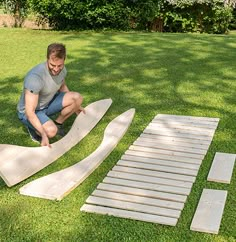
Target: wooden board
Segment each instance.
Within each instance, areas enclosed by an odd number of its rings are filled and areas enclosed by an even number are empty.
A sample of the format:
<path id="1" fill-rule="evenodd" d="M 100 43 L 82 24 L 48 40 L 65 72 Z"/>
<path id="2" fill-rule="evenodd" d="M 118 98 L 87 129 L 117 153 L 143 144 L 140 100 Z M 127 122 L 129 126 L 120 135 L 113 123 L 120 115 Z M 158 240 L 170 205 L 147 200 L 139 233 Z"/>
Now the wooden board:
<path id="1" fill-rule="evenodd" d="M 219 190 L 204 189 L 203 191 L 199 202 L 195 213 L 191 224 L 190 229 L 196 231 L 209 233 L 218 234 L 222 217 L 225 204 L 227 195 L 227 191 Z"/>
<path id="2" fill-rule="evenodd" d="M 169 173 L 168 171 L 157 171 L 150 169 L 145 169 L 145 167 L 138 167 L 140 168 L 135 167 L 131 167 L 123 166 L 122 163 L 117 163 L 117 165 L 111 170 L 114 171 L 123 172 L 128 173 L 142 175 L 144 175 L 152 177 L 166 178 L 167 179 L 185 181 L 194 183 L 193 182 L 195 181 L 195 177 L 194 176 L 178 174 Z"/>
<path id="3" fill-rule="evenodd" d="M 126 179 L 122 179 L 114 177 L 106 177 L 103 181 L 103 183 L 113 185 L 123 186 L 132 188 L 136 188 L 148 190 L 152 191 L 163 192 L 168 193 L 166 194 L 164 194 L 163 198 L 168 200 L 168 194 L 188 195 L 190 195 L 189 194 L 191 190 L 190 188 L 179 187 L 168 185 L 158 184 L 154 184 L 156 183 L 151 184 L 147 182 L 134 180 Z M 170 200 L 175 199 L 174 201 L 182 201 L 182 203 L 185 199 L 185 198 L 177 196 L 177 198 L 172 196 L 171 196 Z M 182 199 L 180 200 L 177 199 Z"/>
<path id="4" fill-rule="evenodd" d="M 164 149 L 148 147 L 144 146 L 140 146 L 132 145 L 129 148 L 129 150 L 139 151 L 143 152 L 154 153 L 167 155 L 172 156 L 186 157 L 190 158 L 199 159 L 203 159 L 204 157 L 204 155 L 200 154 L 195 154 L 186 152 L 172 151 Z"/>
<path id="5" fill-rule="evenodd" d="M 143 204 L 155 206 L 163 207 L 172 209 L 181 210 L 184 208 L 184 204 L 179 202 L 169 201 L 164 200 L 160 199 L 151 198 L 139 196 L 132 195 L 119 193 L 112 192 L 100 190 L 96 190 L 91 194 L 94 196 L 99 197 L 108 198 L 121 201 L 126 201 L 130 202 Z"/>
<path id="6" fill-rule="evenodd" d="M 207 181 L 211 181 L 225 183 L 229 184 L 231 180 L 232 175 L 235 161 L 236 157 L 236 154 L 232 154 L 216 152 L 210 171 L 208 175 Z"/>
<path id="7" fill-rule="evenodd" d="M 63 138 L 56 142 L 51 145 L 51 148 L 45 146 L 43 147 L 22 147 L 10 145 L 9 146 L 5 145 L 0 154 L 0 175 L 9 187 L 14 185 L 33 175 L 34 174 L 50 164 L 61 156 L 69 150 L 86 136 L 95 126 L 104 115 L 112 103 L 112 99 L 105 99 L 93 103 L 89 105 L 85 108 L 86 114 L 81 112 L 76 118 L 70 130 Z"/>
<path id="8" fill-rule="evenodd" d="M 194 170 L 198 171 L 198 170 L 200 166 L 199 164 L 195 164 L 183 162 L 169 160 L 165 160 L 159 159 L 142 157 L 138 156 L 128 155 L 124 154 L 121 158 L 122 160 L 127 161 L 131 161 L 143 163 L 148 164 L 158 165 L 163 166 L 180 168 Z M 153 169 L 152 167 L 151 169 Z M 192 175 L 191 173 L 190 175 Z"/>
<path id="9" fill-rule="evenodd" d="M 98 148 L 91 154 L 83 160 L 72 166 L 67 168 L 35 180 L 27 184 L 20 189 L 21 194 L 25 195 L 50 199 L 60 200 L 87 178 L 102 162 L 111 152 L 116 146 L 127 130 L 133 119 L 135 113 L 135 109 L 130 109 L 116 118 L 111 122 L 109 124 L 105 130 L 104 135 L 102 142 Z"/>
<path id="10" fill-rule="evenodd" d="M 88 204 L 86 204 L 82 206 L 80 210 L 83 211 L 88 212 L 101 214 L 106 215 L 110 215 L 118 217 L 132 219 L 148 222 L 157 223 L 166 225 L 175 226 L 177 223 L 177 218 L 166 217 L 162 216 L 137 212 L 121 209 L 117 209 L 108 207 L 100 206 L 96 206 Z"/>
<path id="11" fill-rule="evenodd" d="M 103 214 L 109 214 L 115 216 L 163 224 L 176 225 L 177 221 L 172 221 L 173 218 L 178 219 L 196 178 L 199 168 L 212 140 L 219 119 L 198 117 L 162 115 L 157 115 L 140 136 L 128 149 L 125 153 L 92 194 L 87 200 L 81 211 L 93 212 Z"/>

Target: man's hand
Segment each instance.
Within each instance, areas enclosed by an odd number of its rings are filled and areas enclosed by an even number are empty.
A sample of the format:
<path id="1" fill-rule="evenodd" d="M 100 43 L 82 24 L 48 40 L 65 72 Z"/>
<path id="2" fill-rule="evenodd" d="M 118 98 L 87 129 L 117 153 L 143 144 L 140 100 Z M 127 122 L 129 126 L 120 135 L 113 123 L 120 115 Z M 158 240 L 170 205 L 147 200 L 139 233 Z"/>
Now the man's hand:
<path id="1" fill-rule="evenodd" d="M 44 134 L 42 135 L 41 146 L 49 146 L 47 147 L 51 148 L 51 143 L 50 145 L 49 140 L 46 134 Z"/>

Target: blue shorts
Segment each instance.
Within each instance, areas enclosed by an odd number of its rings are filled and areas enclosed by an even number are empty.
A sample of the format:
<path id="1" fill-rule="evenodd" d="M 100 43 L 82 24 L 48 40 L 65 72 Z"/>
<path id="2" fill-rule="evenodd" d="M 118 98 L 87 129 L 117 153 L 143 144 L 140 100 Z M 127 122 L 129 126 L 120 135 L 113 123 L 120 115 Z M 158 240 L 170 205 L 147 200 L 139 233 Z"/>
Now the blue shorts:
<path id="1" fill-rule="evenodd" d="M 46 123 L 47 121 L 51 120 L 49 116 L 51 116 L 55 114 L 60 112 L 63 108 L 62 101 L 63 103 L 63 98 L 65 94 L 65 92 L 59 92 L 55 94 L 55 95 L 46 108 L 45 108 L 41 110 L 36 110 L 35 112 L 37 116 L 41 123 L 42 124 Z M 25 114 L 26 113 L 22 113 L 18 112 L 18 117 L 23 124 L 35 130 L 35 129 L 31 123 L 28 120 Z"/>

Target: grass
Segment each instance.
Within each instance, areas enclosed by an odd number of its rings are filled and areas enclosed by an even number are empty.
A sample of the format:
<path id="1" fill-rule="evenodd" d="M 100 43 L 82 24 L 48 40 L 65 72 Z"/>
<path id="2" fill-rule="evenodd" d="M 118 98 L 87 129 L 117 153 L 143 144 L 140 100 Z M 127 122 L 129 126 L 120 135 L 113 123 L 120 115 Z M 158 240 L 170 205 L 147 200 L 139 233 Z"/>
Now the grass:
<path id="1" fill-rule="evenodd" d="M 62 42 L 66 44 L 68 52 L 68 57 L 66 63 L 68 74 L 67 82 L 71 90 L 79 91 L 84 97 L 84 106 L 97 100 L 111 97 L 113 101 L 112 106 L 102 120 L 87 137 L 63 156 L 52 164 L 28 179 L 13 187 L 8 188 L 0 177 L 0 241 L 155 241 L 171 242 L 176 241 L 217 241 L 221 242 L 236 241 L 236 190 L 236 175 L 235 170 L 230 184 L 213 183 L 206 180 L 215 152 L 236 153 L 236 94 L 236 71 L 235 67 L 236 45 L 236 35 L 175 34 L 159 33 L 124 33 L 60 32 L 2 28 L 0 32 L 0 54 L 1 58 L 0 79 L 0 109 L 1 143 L 28 146 L 34 146 L 24 128 L 18 120 L 16 114 L 16 106 L 22 87 L 22 82 L 25 74 L 33 66 L 45 60 L 45 51 L 48 44 L 52 42 Z M 137 138 L 157 113 L 214 117 L 220 118 L 220 122 L 211 145 L 199 171 L 198 176 L 179 219 L 177 226 L 173 227 L 95 214 L 81 213 L 80 208 L 88 197 L 128 148 Z M 94 151 L 101 141 L 104 129 L 109 122 L 118 115 L 132 107 L 136 108 L 136 114 L 133 122 L 128 131 L 111 155 L 78 187 L 65 198 L 59 202 L 23 196 L 19 194 L 19 188 L 30 181 L 61 169 L 80 161 Z M 203 188 L 223 189 L 229 191 L 219 234 L 215 235 L 190 231 L 190 225 Z M 65 124 L 68 130 L 75 117 L 71 117 Z"/>

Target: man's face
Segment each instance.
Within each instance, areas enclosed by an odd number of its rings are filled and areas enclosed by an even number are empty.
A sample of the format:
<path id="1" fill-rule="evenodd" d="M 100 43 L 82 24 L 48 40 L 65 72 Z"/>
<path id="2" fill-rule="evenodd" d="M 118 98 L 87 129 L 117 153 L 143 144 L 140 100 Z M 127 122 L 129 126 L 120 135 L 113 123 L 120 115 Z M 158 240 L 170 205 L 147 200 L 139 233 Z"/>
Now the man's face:
<path id="1" fill-rule="evenodd" d="M 64 59 L 54 58 L 50 57 L 47 61 L 48 69 L 51 75 L 54 76 L 58 75 L 64 67 Z"/>

